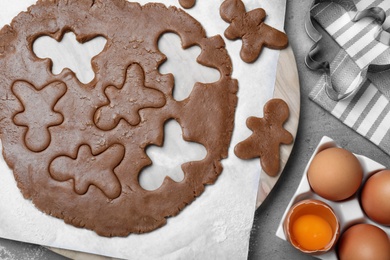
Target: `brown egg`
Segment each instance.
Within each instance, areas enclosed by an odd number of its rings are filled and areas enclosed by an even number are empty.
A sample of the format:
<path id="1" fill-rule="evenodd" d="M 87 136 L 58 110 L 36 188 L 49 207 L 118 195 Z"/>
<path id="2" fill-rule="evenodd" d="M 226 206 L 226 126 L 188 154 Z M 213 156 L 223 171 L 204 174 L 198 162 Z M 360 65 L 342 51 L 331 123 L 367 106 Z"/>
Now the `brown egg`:
<path id="1" fill-rule="evenodd" d="M 353 195 L 357 191 L 361 184 L 363 176 L 363 170 L 358 159 L 350 152 L 344 149 L 335 147 L 324 150 L 315 155 L 308 169 L 307 175 L 310 185 L 314 192 L 326 199 L 334 201 L 338 201 L 346 199 Z"/>
<path id="2" fill-rule="evenodd" d="M 338 255 L 340 260 L 385 260 L 390 260 L 390 241 L 388 235 L 381 229 L 373 225 L 369 224 L 358 224 L 351 227 L 344 232 L 341 237 L 338 246 Z"/>
<path id="3" fill-rule="evenodd" d="M 372 175 L 366 182 L 363 187 L 361 197 L 361 201 L 362 207 L 367 216 L 378 223 L 388 226 L 390 226 L 390 170 L 384 170 L 379 172 Z"/>

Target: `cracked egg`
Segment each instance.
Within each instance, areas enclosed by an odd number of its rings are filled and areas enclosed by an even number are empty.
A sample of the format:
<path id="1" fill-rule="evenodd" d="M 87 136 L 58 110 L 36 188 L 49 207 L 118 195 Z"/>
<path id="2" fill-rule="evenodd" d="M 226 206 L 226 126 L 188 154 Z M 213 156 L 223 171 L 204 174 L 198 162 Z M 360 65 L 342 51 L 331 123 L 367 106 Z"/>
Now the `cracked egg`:
<path id="1" fill-rule="evenodd" d="M 292 206 L 285 219 L 283 226 L 287 240 L 296 248 L 304 253 L 316 255 L 324 253 L 330 250 L 335 245 L 340 233 L 340 227 L 339 222 L 332 208 L 324 202 L 318 200 L 308 199 L 299 202 Z"/>

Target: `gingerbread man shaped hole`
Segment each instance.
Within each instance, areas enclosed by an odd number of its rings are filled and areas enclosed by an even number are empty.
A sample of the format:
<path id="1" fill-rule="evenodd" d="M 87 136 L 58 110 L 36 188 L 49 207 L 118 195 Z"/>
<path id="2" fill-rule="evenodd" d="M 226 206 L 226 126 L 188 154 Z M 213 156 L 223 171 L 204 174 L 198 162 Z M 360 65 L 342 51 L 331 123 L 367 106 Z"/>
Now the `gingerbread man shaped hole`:
<path id="1" fill-rule="evenodd" d="M 74 72 L 81 83 L 87 84 L 93 80 L 95 76 L 95 74 L 92 68 L 91 63 L 92 58 L 101 52 L 106 44 L 107 40 L 103 37 L 100 36 L 81 44 L 76 38 L 76 36 L 72 31 L 64 34 L 62 38 L 59 42 L 48 36 L 42 36 L 36 39 L 33 44 L 33 51 L 37 57 L 43 59 L 50 58 L 52 62 L 52 72 L 55 76 L 59 74 L 66 68 L 68 68 Z"/>
<path id="2" fill-rule="evenodd" d="M 154 146 L 149 146 L 147 149 L 147 153 L 153 163 L 141 171 L 139 178 L 140 186 L 147 190 L 155 190 L 161 186 L 165 178 L 169 177 L 174 181 L 179 182 L 183 180 L 184 174 L 181 166 L 187 162 L 203 159 L 207 153 L 205 147 L 200 144 L 183 140 L 181 127 L 175 120 L 169 120 L 164 127 L 164 133 L 165 139 L 162 147 Z M 167 173 L 171 173 L 168 176 Z"/>
<path id="3" fill-rule="evenodd" d="M 197 62 L 197 58 L 201 51 L 199 47 L 193 46 L 184 50 L 181 45 L 180 37 L 176 34 L 172 33 L 164 33 L 159 40 L 159 48 L 167 57 L 167 61 L 162 64 L 159 68 L 160 73 L 165 74 L 172 73 L 174 77 L 175 85 L 173 92 L 173 96 L 176 101 L 181 101 L 187 98 L 190 94 L 196 82 L 208 83 L 217 82 L 220 78 L 220 74 L 218 70 L 204 66 Z"/>

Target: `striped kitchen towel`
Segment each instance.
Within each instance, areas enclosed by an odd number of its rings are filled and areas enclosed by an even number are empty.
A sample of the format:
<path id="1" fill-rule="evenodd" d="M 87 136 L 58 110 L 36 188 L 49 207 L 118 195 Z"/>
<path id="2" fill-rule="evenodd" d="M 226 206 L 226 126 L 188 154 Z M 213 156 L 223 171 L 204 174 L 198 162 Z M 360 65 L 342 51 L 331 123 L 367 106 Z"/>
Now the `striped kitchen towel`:
<path id="1" fill-rule="evenodd" d="M 313 53 L 309 54 L 306 62 L 310 68 L 318 69 L 322 68 L 325 72 L 309 95 L 309 98 L 329 112 L 345 124 L 374 143 L 390 155 L 390 36 L 390 0 L 320 0 L 315 2 L 310 12 L 313 29 L 315 26 L 322 34 L 326 33 L 334 42 L 333 46 L 321 44 L 322 37 L 313 36 L 318 45 L 310 51 L 316 54 L 334 53 L 330 61 L 317 62 Z M 307 25 L 307 29 L 310 36 L 310 29 Z"/>

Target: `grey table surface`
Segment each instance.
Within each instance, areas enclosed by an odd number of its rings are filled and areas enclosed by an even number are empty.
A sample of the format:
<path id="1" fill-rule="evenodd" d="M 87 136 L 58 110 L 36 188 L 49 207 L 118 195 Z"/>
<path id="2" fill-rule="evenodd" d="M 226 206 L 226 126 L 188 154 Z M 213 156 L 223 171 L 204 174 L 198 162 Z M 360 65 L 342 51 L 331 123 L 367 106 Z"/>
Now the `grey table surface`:
<path id="1" fill-rule="evenodd" d="M 304 29 L 304 23 L 312 1 L 292 0 L 287 0 L 286 24 L 285 28 L 295 55 L 300 78 L 301 96 L 301 111 L 298 131 L 293 150 L 288 162 L 278 182 L 267 199 L 256 212 L 250 240 L 249 259 L 314 259 L 313 257 L 303 254 L 294 249 L 290 244 L 275 235 L 278 225 L 285 210 L 300 181 L 305 167 L 314 149 L 325 134 L 330 137 L 343 147 L 355 153 L 365 155 L 390 168 L 390 157 L 373 144 L 343 124 L 310 100 L 307 95 L 320 77 L 320 73 L 311 71 L 304 65 L 304 58 L 312 44 Z M 0 259 L 51 259 L 66 259 L 40 246 L 17 242 L 4 239 L 0 239 Z"/>

